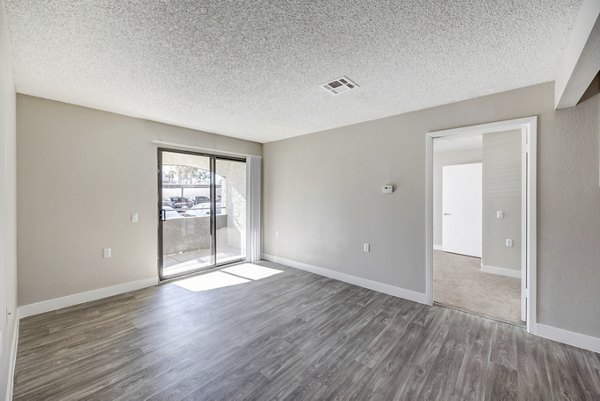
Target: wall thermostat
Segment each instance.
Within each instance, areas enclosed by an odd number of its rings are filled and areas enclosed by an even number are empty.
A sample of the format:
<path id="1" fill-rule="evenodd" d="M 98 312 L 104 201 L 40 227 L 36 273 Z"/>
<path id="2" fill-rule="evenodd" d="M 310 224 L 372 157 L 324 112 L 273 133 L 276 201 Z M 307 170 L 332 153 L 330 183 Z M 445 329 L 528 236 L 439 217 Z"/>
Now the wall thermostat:
<path id="1" fill-rule="evenodd" d="M 382 193 L 387 194 L 391 194 L 393 191 L 393 186 L 391 185 L 384 185 L 382 188 Z"/>

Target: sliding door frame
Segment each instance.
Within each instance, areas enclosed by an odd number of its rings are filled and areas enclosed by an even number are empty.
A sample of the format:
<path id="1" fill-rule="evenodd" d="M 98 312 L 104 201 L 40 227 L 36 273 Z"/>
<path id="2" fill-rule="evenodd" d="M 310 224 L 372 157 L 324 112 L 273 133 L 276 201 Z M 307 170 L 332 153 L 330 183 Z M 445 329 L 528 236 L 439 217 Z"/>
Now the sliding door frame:
<path id="1" fill-rule="evenodd" d="M 226 160 L 246 163 L 246 158 L 240 157 L 219 155 L 194 151 L 168 148 L 157 147 L 157 170 L 158 192 L 157 200 L 158 222 L 158 257 L 157 255 L 159 281 L 168 280 L 184 276 L 196 274 L 223 266 L 244 261 L 247 256 L 243 256 L 237 259 L 221 263 L 217 263 L 217 251 L 216 198 L 216 182 L 215 178 L 216 172 L 216 164 L 217 160 Z M 210 180 L 210 208 L 211 212 L 210 217 L 211 251 L 211 264 L 205 267 L 188 272 L 166 276 L 163 275 L 163 264 L 164 260 L 163 249 L 163 223 L 161 214 L 162 212 L 162 193 L 163 189 L 162 180 L 162 155 L 164 152 L 177 153 L 205 157 L 209 158 Z M 248 231 L 248 226 L 245 230 Z"/>

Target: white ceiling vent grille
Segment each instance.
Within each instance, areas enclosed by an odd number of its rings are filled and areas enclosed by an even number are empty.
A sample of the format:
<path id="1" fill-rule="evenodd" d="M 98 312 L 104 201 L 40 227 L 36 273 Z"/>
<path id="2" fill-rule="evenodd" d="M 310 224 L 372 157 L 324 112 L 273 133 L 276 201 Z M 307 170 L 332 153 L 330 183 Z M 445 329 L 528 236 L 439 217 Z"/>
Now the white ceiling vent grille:
<path id="1" fill-rule="evenodd" d="M 324 89 L 333 94 L 336 95 L 354 90 L 358 88 L 359 86 L 347 77 L 343 76 L 335 80 L 329 82 L 321 86 L 324 88 Z"/>

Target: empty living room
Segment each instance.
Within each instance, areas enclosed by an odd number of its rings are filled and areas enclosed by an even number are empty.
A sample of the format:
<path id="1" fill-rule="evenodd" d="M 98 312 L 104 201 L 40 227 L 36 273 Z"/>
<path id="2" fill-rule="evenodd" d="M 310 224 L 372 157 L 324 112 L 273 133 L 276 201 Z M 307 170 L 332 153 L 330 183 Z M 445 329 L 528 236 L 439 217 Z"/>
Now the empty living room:
<path id="1" fill-rule="evenodd" d="M 600 0 L 462 0 L 352 1 L 0 0 L 0 401 L 141 400 L 441 400 L 600 401 Z"/>

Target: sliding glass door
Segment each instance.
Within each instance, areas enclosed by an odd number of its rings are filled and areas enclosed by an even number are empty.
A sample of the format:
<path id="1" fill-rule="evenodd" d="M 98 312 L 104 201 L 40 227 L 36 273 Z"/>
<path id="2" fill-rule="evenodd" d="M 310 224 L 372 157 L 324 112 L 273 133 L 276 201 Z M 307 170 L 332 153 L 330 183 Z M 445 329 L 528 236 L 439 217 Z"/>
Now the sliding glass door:
<path id="1" fill-rule="evenodd" d="M 219 190 L 217 197 L 216 241 L 217 245 L 216 262 L 220 264 L 239 260 L 245 258 L 246 250 L 246 163 L 242 161 L 232 160 L 216 159 L 216 186 Z"/>
<path id="2" fill-rule="evenodd" d="M 191 273 L 246 259 L 246 165 L 244 159 L 233 159 L 191 152 L 159 149 L 158 153 L 159 175 L 159 267 L 161 280 Z"/>

